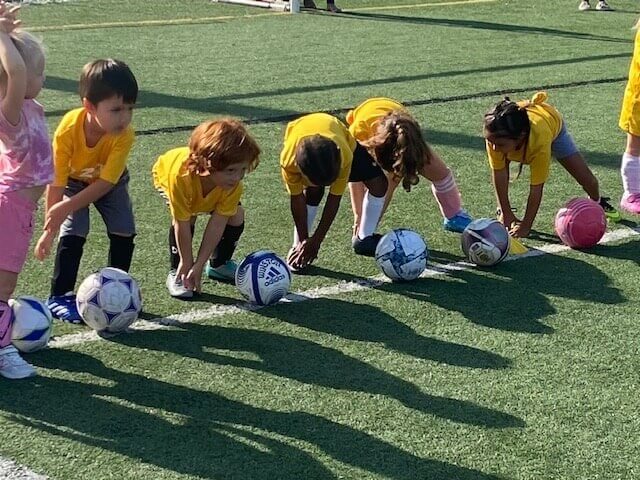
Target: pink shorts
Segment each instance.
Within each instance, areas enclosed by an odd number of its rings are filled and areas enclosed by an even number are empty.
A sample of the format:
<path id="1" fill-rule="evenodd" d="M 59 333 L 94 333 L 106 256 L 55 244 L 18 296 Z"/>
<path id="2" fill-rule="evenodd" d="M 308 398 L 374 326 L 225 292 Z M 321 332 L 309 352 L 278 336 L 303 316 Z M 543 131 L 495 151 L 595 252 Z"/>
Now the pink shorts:
<path id="1" fill-rule="evenodd" d="M 31 200 L 22 196 L 17 192 L 0 193 L 0 270 L 16 273 L 20 273 L 26 260 L 33 232 L 33 219 L 37 204 Z"/>

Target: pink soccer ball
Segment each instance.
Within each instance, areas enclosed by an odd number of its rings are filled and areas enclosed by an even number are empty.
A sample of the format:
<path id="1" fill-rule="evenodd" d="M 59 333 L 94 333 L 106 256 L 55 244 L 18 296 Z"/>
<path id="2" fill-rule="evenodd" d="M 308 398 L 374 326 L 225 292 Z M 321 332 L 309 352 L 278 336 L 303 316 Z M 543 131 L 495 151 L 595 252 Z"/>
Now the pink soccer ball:
<path id="1" fill-rule="evenodd" d="M 606 219 L 604 211 L 598 203 L 590 199 L 582 198 L 574 198 L 566 203 L 558 212 L 555 218 L 555 231 L 564 244 L 572 248 L 590 248 L 597 244 L 604 235 L 606 228 Z"/>

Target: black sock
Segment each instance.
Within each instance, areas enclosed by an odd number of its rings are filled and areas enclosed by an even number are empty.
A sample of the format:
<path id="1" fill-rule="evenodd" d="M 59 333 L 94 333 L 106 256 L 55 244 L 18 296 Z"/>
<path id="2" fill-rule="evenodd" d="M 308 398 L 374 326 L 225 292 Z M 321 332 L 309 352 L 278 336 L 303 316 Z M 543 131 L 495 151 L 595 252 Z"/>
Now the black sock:
<path id="1" fill-rule="evenodd" d="M 127 237 L 113 234 L 107 234 L 110 240 L 110 244 L 108 258 L 109 266 L 123 270 L 127 273 L 129 271 L 131 264 L 133 252 L 135 247 L 134 240 L 134 236 Z"/>
<path id="2" fill-rule="evenodd" d="M 237 226 L 228 225 L 226 226 L 221 239 L 215 251 L 210 260 L 210 267 L 215 268 L 221 266 L 231 259 L 237 245 L 239 239 L 244 229 L 244 222 L 241 225 Z"/>
<path id="3" fill-rule="evenodd" d="M 53 277 L 51 283 L 51 296 L 63 295 L 74 290 L 84 246 L 86 239 L 80 236 L 68 235 L 60 238 L 57 249 Z"/>
<path id="4" fill-rule="evenodd" d="M 180 262 L 180 257 L 175 236 L 175 230 L 172 224 L 169 230 L 169 240 L 170 260 L 171 270 L 177 270 Z M 192 238 L 195 232 L 195 225 L 191 225 L 190 229 Z"/>

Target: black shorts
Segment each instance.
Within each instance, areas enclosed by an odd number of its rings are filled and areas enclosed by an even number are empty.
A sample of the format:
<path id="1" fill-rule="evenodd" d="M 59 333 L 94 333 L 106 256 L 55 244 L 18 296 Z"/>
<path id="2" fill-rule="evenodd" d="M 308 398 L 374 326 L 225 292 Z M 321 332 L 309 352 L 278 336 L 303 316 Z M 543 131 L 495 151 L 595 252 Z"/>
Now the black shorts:
<path id="1" fill-rule="evenodd" d="M 381 176 L 385 176 L 383 171 L 366 149 L 358 142 L 354 152 L 351 170 L 349 178 L 349 182 L 360 182 L 369 180 Z"/>

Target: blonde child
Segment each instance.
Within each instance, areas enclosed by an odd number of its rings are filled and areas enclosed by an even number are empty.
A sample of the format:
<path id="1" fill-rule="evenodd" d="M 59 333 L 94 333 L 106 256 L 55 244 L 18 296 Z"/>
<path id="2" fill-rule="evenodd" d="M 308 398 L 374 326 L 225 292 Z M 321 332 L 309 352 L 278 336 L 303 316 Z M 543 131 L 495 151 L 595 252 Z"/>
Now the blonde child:
<path id="1" fill-rule="evenodd" d="M 51 148 L 43 108 L 35 99 L 43 87 L 45 58 L 41 43 L 32 35 L 17 29 L 20 23 L 16 18 L 17 7 L 10 8 L 5 2 L 0 2 L 0 101 L 0 316 L 0 375 L 10 379 L 30 377 L 36 374 L 35 369 L 22 359 L 11 343 L 12 310 L 8 302 L 15 289 L 18 276 L 24 265 L 33 231 L 33 219 L 37 203 L 45 188 L 53 180 L 53 168 Z"/>
<path id="2" fill-rule="evenodd" d="M 192 298 L 194 291 L 200 291 L 202 273 L 206 265 L 206 273 L 212 279 L 233 282 L 237 265 L 231 258 L 244 228 L 244 211 L 240 204 L 243 187 L 242 180 L 247 172 L 253 171 L 258 166 L 260 149 L 241 122 L 233 119 L 221 119 L 200 124 L 192 133 L 188 147 L 175 148 L 160 156 L 152 168 L 154 185 L 168 203 L 172 220 L 169 232 L 170 260 L 171 268 L 165 284 L 171 296 L 177 298 Z M 193 237 L 197 215 L 209 215 L 197 256 L 193 258 Z"/>
<path id="3" fill-rule="evenodd" d="M 134 131 L 130 125 L 139 87 L 132 72 L 124 62 L 107 58 L 89 63 L 82 70 L 79 86 L 82 107 L 69 111 L 63 118 L 55 132 L 53 142 L 55 173 L 54 182 L 47 188 L 45 230 L 34 249 L 36 257 L 43 260 L 49 253 L 56 235 L 60 236 L 57 250 L 48 306 L 54 317 L 70 323 L 81 323 L 81 318 L 77 310 L 74 291 L 85 242 L 89 232 L 89 205 L 94 204 L 105 223 L 109 242 L 108 265 L 128 271 L 134 250 L 135 225 L 131 201 L 128 190 L 129 174 L 126 166 L 130 150 L 134 141 Z"/>
<path id="4" fill-rule="evenodd" d="M 424 140 L 419 123 L 408 112 L 402 104 L 390 98 L 378 97 L 367 100 L 347 114 L 347 122 L 351 133 L 370 153 L 383 170 L 388 173 L 389 183 L 384 210 L 388 205 L 397 186 L 401 183 L 407 192 L 418 183 L 420 175 L 431 181 L 431 189 L 443 216 L 444 228 L 449 231 L 462 232 L 472 219 L 462 207 L 460 194 L 453 173 L 442 160 Z M 350 183 L 351 201 L 355 219 L 354 231 L 358 229 L 362 210 L 362 206 L 366 191 L 362 183 Z"/>
<path id="5" fill-rule="evenodd" d="M 546 92 L 537 92 L 530 101 L 514 102 L 506 98 L 484 115 L 484 135 L 501 221 L 510 230 L 510 234 L 516 237 L 528 237 L 541 202 L 544 184 L 548 180 L 552 155 L 567 170 L 582 187 L 589 197 L 600 204 L 610 221 L 620 221 L 620 215 L 615 208 L 610 205 L 609 198 L 600 196 L 598 181 L 589 168 L 574 142 L 558 110 L 546 102 L 547 96 Z M 512 161 L 520 163 L 520 172 L 524 164 L 530 166 L 530 191 L 524 216 L 521 220 L 514 215 L 509 198 L 509 164 Z"/>
<path id="6" fill-rule="evenodd" d="M 620 128 L 627 133 L 627 138 L 625 152 L 622 158 L 621 167 L 621 174 L 624 192 L 620 204 L 621 209 L 633 214 L 640 215 L 640 19 L 635 26 L 636 30 L 634 51 L 629 72 L 629 79 L 625 91 L 619 122 Z"/>
<path id="7" fill-rule="evenodd" d="M 363 146 L 359 145 L 343 123 L 333 116 L 323 113 L 314 113 L 290 122 L 287 127 L 280 159 L 281 174 L 290 197 L 291 212 L 294 222 L 294 237 L 293 246 L 287 261 L 294 271 L 300 271 L 316 259 L 321 245 L 337 214 L 342 196 L 349 182 L 364 182 L 369 192 L 363 203 L 363 211 L 359 229 L 354 235 L 352 245 L 356 254 L 373 256 L 380 237 L 375 231 L 383 209 L 387 183 L 385 175 Z M 312 227 L 326 186 L 330 189 L 319 223 L 312 233 Z"/>

